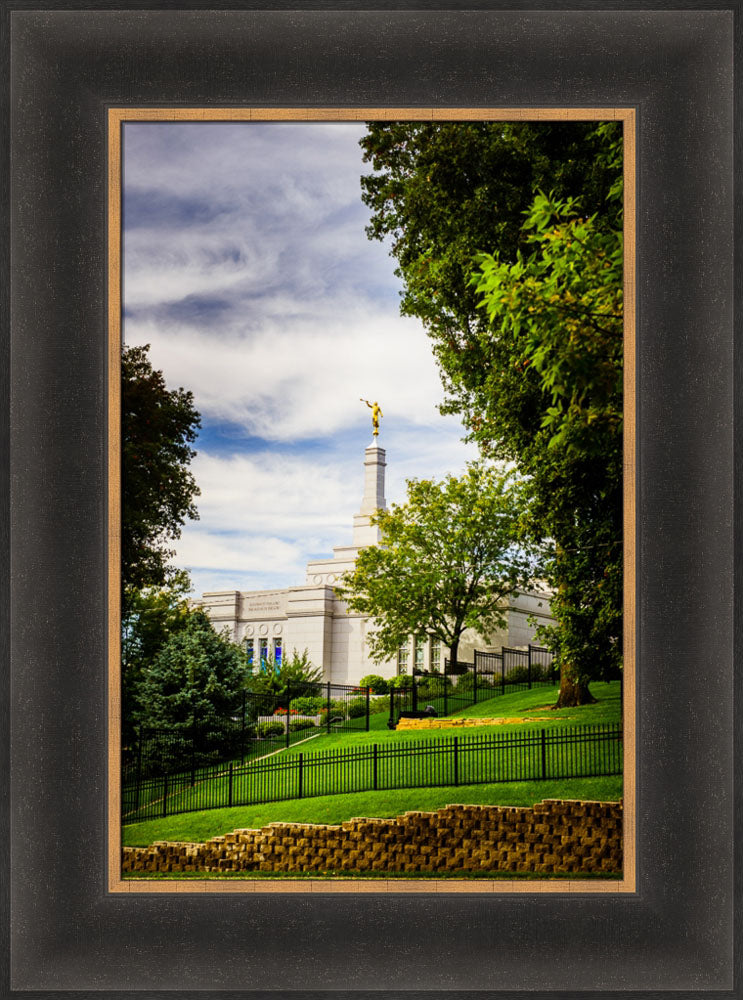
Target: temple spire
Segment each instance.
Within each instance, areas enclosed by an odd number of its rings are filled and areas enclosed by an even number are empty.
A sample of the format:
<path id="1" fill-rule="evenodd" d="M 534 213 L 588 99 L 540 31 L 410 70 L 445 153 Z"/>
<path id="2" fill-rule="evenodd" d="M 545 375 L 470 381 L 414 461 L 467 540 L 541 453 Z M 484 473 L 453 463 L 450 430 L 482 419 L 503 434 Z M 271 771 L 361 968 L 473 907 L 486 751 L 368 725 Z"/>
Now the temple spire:
<path id="1" fill-rule="evenodd" d="M 359 547 L 378 544 L 380 540 L 379 528 L 371 523 L 371 516 L 381 509 L 386 509 L 385 490 L 386 451 L 377 445 L 375 437 L 374 442 L 365 449 L 364 468 L 364 491 L 360 511 L 353 518 L 353 545 Z"/>

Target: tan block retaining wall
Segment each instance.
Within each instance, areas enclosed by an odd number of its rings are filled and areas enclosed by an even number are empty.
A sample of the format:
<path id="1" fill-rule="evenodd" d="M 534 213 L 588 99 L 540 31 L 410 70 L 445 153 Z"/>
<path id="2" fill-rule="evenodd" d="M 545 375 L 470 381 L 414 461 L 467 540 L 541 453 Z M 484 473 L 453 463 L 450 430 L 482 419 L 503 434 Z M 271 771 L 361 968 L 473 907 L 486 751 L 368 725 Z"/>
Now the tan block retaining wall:
<path id="1" fill-rule="evenodd" d="M 620 872 L 622 868 L 622 803 L 547 800 L 530 808 L 460 805 L 451 805 L 434 812 L 409 812 L 392 819 L 353 819 L 338 826 L 274 823 L 260 830 L 238 830 L 200 844 L 157 842 L 146 848 L 124 847 L 122 872 L 215 872 L 226 871 L 297 872 L 476 872 L 487 871 L 583 873 Z"/>
<path id="2" fill-rule="evenodd" d="M 468 727 L 503 725 L 542 721 L 554 721 L 549 717 L 515 718 L 426 718 L 422 719 L 406 718 L 400 718 L 394 730 L 423 730 L 462 727 Z"/>

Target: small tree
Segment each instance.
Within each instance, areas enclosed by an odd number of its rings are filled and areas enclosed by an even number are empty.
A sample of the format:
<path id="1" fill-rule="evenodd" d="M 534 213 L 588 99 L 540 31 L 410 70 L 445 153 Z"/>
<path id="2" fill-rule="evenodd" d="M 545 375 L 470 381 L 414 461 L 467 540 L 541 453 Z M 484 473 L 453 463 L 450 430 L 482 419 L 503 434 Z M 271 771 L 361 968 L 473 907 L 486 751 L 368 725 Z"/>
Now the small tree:
<path id="1" fill-rule="evenodd" d="M 148 669 L 171 637 L 186 628 L 194 611 L 189 608 L 187 596 L 191 589 L 191 584 L 186 571 L 179 570 L 174 572 L 168 584 L 161 587 L 148 587 L 140 590 L 130 589 L 122 618 L 122 718 L 125 740 L 129 740 L 133 734 L 134 721 L 142 711 L 141 688 Z"/>
<path id="2" fill-rule="evenodd" d="M 272 658 L 266 660 L 265 667 L 251 674 L 247 680 L 247 686 L 250 692 L 263 695 L 271 695 L 279 699 L 313 693 L 313 687 L 322 681 L 322 669 L 316 667 L 311 663 L 307 648 L 300 654 L 296 650 L 290 655 L 277 662 Z"/>
<path id="3" fill-rule="evenodd" d="M 409 480 L 407 502 L 378 513 L 374 519 L 381 529 L 381 545 L 360 550 L 354 570 L 344 575 L 338 592 L 352 610 L 376 619 L 369 636 L 370 651 L 376 663 L 392 656 L 410 634 L 429 633 L 451 649 L 451 659 L 456 663 L 460 638 L 468 627 L 484 635 L 505 624 L 505 601 L 509 594 L 525 586 L 533 573 L 531 553 L 520 544 L 524 493 L 522 484 L 511 474 L 480 464 L 471 464 L 462 478 L 447 476 L 443 481 Z"/>
<path id="4" fill-rule="evenodd" d="M 224 717 L 236 711 L 240 704 L 245 684 L 245 658 L 240 648 L 215 630 L 207 615 L 201 609 L 190 613 L 186 626 L 167 640 L 145 674 L 141 687 L 139 721 L 143 726 L 185 729 L 215 717 Z"/>

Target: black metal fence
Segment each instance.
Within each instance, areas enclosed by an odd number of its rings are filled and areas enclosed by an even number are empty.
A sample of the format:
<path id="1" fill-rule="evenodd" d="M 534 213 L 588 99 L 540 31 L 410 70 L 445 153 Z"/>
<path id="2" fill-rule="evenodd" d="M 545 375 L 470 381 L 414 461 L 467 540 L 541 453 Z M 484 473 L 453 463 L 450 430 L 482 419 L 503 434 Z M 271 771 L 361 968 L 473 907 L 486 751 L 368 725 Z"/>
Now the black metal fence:
<path id="1" fill-rule="evenodd" d="M 145 779 L 180 774 L 195 782 L 202 771 L 231 760 L 239 764 L 270 754 L 320 732 L 365 731 L 387 725 L 393 729 L 402 712 L 421 711 L 431 705 L 438 716 L 446 716 L 486 698 L 539 684 L 554 683 L 551 651 L 534 645 L 525 650 L 504 648 L 500 653 L 475 652 L 474 663 L 444 661 L 444 673 L 414 676 L 407 688 L 393 688 L 388 696 L 376 697 L 367 689 L 348 685 L 304 682 L 281 695 L 244 692 L 240 709 L 232 716 L 191 718 L 179 727 L 139 729 L 134 740 L 123 747 L 123 783 L 132 788 Z"/>
<path id="2" fill-rule="evenodd" d="M 504 647 L 498 652 L 474 651 L 474 662 L 444 660 L 444 673 L 414 674 L 408 686 L 391 689 L 388 728 L 394 728 L 402 712 L 424 712 L 430 705 L 438 716 L 447 716 L 459 710 L 499 695 L 546 685 L 556 685 L 558 678 L 553 653 L 545 647 L 530 645 L 526 650 Z"/>
<path id="3" fill-rule="evenodd" d="M 133 788 L 124 788 L 124 823 L 152 819 L 184 812 L 371 790 L 544 780 L 621 774 L 623 761 L 622 730 L 620 723 L 535 730 L 512 734 L 465 735 L 444 739 L 374 744 L 355 749 L 328 750 L 315 753 L 298 752 L 241 764 L 232 761 L 201 773 L 195 781 L 186 773 L 142 780 Z"/>
<path id="4" fill-rule="evenodd" d="M 525 649 L 503 647 L 499 653 L 475 650 L 472 668 L 475 681 L 475 687 L 480 689 L 481 698 L 487 690 L 487 698 L 513 691 L 529 689 L 536 686 L 553 685 L 557 684 L 558 676 L 553 653 L 548 648 L 532 645 Z"/>
<path id="5" fill-rule="evenodd" d="M 203 770 L 230 760 L 241 763 L 287 747 L 314 734 L 347 731 L 368 731 L 375 711 L 387 711 L 387 702 L 380 710 L 376 699 L 367 688 L 325 683 L 302 683 L 295 693 L 290 690 L 282 695 L 243 693 L 241 708 L 231 717 L 194 717 L 179 727 L 139 729 L 133 742 L 123 748 L 123 783 L 131 788 L 145 779 L 180 773 L 195 781 Z"/>

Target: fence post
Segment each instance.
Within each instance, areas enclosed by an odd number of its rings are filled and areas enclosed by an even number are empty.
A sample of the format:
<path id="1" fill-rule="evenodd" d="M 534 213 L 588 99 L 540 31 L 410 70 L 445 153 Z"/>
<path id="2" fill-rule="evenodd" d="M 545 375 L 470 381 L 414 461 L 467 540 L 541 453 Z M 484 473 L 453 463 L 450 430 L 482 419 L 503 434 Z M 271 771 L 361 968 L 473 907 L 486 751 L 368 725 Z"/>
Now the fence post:
<path id="1" fill-rule="evenodd" d="M 303 752 L 300 752 L 299 755 L 298 772 L 298 788 L 297 797 L 302 799 L 303 791 Z"/>
<path id="2" fill-rule="evenodd" d="M 505 693 L 505 655 L 502 647 L 501 650 L 501 675 L 502 673 L 501 692 L 503 696 Z"/>
<path id="3" fill-rule="evenodd" d="M 530 643 L 528 646 L 528 689 L 531 689 L 532 685 L 532 647 Z"/>
<path id="4" fill-rule="evenodd" d="M 245 742 L 246 720 L 246 692 L 243 690 L 242 701 L 241 735 L 241 764 L 244 764 L 245 760 Z"/>
<path id="5" fill-rule="evenodd" d="M 233 803 L 233 763 L 234 762 L 230 761 L 229 766 L 228 789 L 228 806 L 231 807 Z"/>
<path id="6" fill-rule="evenodd" d="M 443 678 L 443 687 L 444 705 L 444 716 L 448 716 L 448 688 L 447 681 L 446 660 Z"/>
<path id="7" fill-rule="evenodd" d="M 473 669 L 473 697 L 474 703 L 476 706 L 478 699 L 478 691 L 477 687 L 478 671 L 478 662 L 477 658 L 478 650 L 475 650 L 473 660 L 474 658 Z"/>
<path id="8" fill-rule="evenodd" d="M 327 683 L 327 697 L 326 701 L 327 715 L 326 723 L 328 735 L 331 730 L 331 684 L 329 680 Z"/>
<path id="9" fill-rule="evenodd" d="M 195 711 L 192 716 L 192 727 L 191 750 L 191 787 L 194 787 L 195 783 L 195 753 L 196 731 L 196 722 Z"/>
<path id="10" fill-rule="evenodd" d="M 370 728 L 370 700 L 371 688 L 367 685 L 366 694 L 366 731 L 368 732 Z"/>
<path id="11" fill-rule="evenodd" d="M 546 780 L 546 731 L 543 727 L 541 730 L 541 762 L 542 780 Z"/>
<path id="12" fill-rule="evenodd" d="M 291 694 L 289 686 L 287 684 L 286 696 L 287 694 L 286 725 L 285 744 L 288 749 L 290 745 L 290 730 Z"/>
<path id="13" fill-rule="evenodd" d="M 163 797 L 163 803 L 162 818 L 165 818 L 167 814 L 167 808 L 168 786 L 168 776 L 167 771 L 164 776 Z"/>
<path id="14" fill-rule="evenodd" d="M 459 777 L 458 772 L 459 771 L 458 764 L 458 738 L 456 735 L 453 739 L 454 767 L 454 785 L 457 786 Z"/>
<path id="15" fill-rule="evenodd" d="M 373 747 L 373 790 L 378 790 L 378 744 L 374 742 Z"/>
<path id="16" fill-rule="evenodd" d="M 136 781 L 135 804 L 135 810 L 139 808 L 142 761 L 142 730 L 141 726 L 138 730 L 137 747 L 137 764 Z"/>

